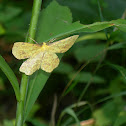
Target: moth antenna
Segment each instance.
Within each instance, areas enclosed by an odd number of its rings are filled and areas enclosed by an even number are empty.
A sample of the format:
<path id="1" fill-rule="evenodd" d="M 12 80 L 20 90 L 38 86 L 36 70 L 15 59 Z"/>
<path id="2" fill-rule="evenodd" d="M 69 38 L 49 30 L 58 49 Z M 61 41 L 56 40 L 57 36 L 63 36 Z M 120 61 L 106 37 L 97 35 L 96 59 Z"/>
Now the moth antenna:
<path id="1" fill-rule="evenodd" d="M 36 41 L 32 38 L 29 36 L 29 38 L 37 44 L 38 44 L 37 41 Z"/>
<path id="2" fill-rule="evenodd" d="M 56 40 L 56 38 L 52 38 L 54 39 L 49 40 L 49 44 L 50 43 Z"/>

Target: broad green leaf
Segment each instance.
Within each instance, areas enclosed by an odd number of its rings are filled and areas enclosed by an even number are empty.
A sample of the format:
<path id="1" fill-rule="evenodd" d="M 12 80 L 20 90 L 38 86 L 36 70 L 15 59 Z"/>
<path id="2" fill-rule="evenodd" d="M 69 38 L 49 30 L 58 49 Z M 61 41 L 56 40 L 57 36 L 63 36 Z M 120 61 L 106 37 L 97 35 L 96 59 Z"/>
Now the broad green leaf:
<path id="1" fill-rule="evenodd" d="M 0 7 L 0 22 L 4 22 L 3 23 L 8 21 L 15 17 L 16 16 L 21 13 L 22 10 L 21 9 L 17 7 L 7 6 L 1 4 Z M 4 8 L 2 7 L 5 6 Z"/>
<path id="2" fill-rule="evenodd" d="M 32 75 L 29 77 L 29 81 L 28 94 L 26 102 L 25 110 L 25 114 L 23 115 L 25 115 L 24 119 L 25 121 L 29 113 L 32 108 L 33 105 L 38 97 L 46 82 L 49 77 L 50 74 L 47 73 L 41 70 L 40 70 L 38 71 L 37 71 Z"/>
<path id="3" fill-rule="evenodd" d="M 20 99 L 20 93 L 19 88 L 19 84 L 15 75 L 12 70 L 3 58 L 4 57 L 0 56 L 0 68 L 4 73 L 7 77 L 12 85 L 13 88 L 15 92 L 16 97 L 19 102 Z"/>
<path id="4" fill-rule="evenodd" d="M 40 42 L 44 42 L 45 40 L 45 42 L 49 40 L 54 38 L 61 37 L 63 35 L 69 34 L 69 33 L 74 31 L 77 27 L 77 31 L 79 27 L 83 27 L 83 25 L 78 22 L 76 22 L 72 24 L 72 13 L 71 13 L 69 8 L 68 7 L 59 5 L 56 1 L 54 1 L 50 3 L 46 9 L 42 10 L 41 15 L 40 13 L 40 17 L 39 24 L 37 41 Z"/>
<path id="5" fill-rule="evenodd" d="M 96 45 L 98 44 L 92 44 L 94 45 L 89 45 L 78 48 L 74 51 L 74 54 L 75 56 L 79 63 L 80 62 L 81 62 L 89 60 L 94 57 L 96 58 L 93 59 L 93 63 L 95 60 L 95 62 L 100 60 L 103 54 L 103 52 L 101 56 L 101 54 L 98 54 L 103 50 L 105 49 L 105 44 L 100 44 Z"/>
<path id="6" fill-rule="evenodd" d="M 86 25 L 81 24 L 79 21 L 77 22 L 72 23 L 72 15 L 70 11 L 67 7 L 59 5 L 56 1 L 54 1 L 50 3 L 47 8 L 42 11 L 40 15 L 39 25 L 38 29 L 37 33 L 38 32 L 37 42 L 45 42 L 50 40 L 51 39 L 60 37 L 64 35 L 73 34 L 73 33 L 76 34 L 80 32 L 96 32 L 112 26 L 118 27 L 118 28 L 124 31 L 125 31 L 126 27 L 122 28 L 120 28 L 121 26 L 126 24 L 126 20 L 121 19 L 117 20 L 102 22 L 97 22 L 92 24 Z"/>
<path id="7" fill-rule="evenodd" d="M 124 78 L 125 80 L 126 78 L 126 69 L 123 67 L 118 65 L 112 64 L 108 62 L 107 61 L 107 65 L 108 65 L 115 69 L 116 71 L 117 69 Z"/>
<path id="8" fill-rule="evenodd" d="M 98 5 L 97 0 L 90 0 L 92 1 L 86 0 L 57 0 L 61 5 L 65 5 L 69 6 L 69 7 L 73 13 L 73 16 L 75 20 L 81 20 L 81 22 L 86 23 L 86 24 L 90 22 L 94 22 L 98 20 L 99 20 L 100 16 L 98 12 Z M 109 0 L 105 1 L 100 1 L 100 4 L 102 9 L 103 17 L 105 16 L 105 20 L 109 20 L 116 19 L 120 17 L 121 17 L 121 16 L 125 10 L 126 1 L 124 0 L 118 0 L 114 1 L 114 4 L 113 1 Z M 46 0 L 49 1 L 51 0 Z"/>
<path id="9" fill-rule="evenodd" d="M 0 35 L 3 35 L 5 32 L 5 30 L 1 24 L 0 25 Z"/>

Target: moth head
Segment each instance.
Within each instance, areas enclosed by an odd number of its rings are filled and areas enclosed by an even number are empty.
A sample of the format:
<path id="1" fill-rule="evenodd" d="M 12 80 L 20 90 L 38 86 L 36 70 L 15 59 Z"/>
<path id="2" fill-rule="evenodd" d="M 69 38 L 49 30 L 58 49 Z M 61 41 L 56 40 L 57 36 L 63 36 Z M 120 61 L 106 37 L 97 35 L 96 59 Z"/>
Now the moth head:
<path id="1" fill-rule="evenodd" d="M 43 43 L 41 49 L 43 51 L 47 50 L 49 46 L 44 42 Z"/>

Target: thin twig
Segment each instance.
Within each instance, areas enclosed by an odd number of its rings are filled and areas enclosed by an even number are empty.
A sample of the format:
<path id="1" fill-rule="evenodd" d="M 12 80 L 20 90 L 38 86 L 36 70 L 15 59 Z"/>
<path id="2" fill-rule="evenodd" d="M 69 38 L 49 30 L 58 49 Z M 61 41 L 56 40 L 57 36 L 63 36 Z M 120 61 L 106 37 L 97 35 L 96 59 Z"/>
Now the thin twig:
<path id="1" fill-rule="evenodd" d="M 55 93 L 54 97 L 53 108 L 52 107 L 51 119 L 50 126 L 55 126 L 55 116 L 57 105 L 57 95 Z"/>

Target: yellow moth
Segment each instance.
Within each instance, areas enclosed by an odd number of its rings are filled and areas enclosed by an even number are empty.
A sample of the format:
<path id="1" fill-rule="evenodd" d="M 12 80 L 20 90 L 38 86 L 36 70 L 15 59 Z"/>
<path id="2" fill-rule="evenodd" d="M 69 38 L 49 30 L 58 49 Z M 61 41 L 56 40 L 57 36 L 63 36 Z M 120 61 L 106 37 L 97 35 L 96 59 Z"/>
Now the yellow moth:
<path id="1" fill-rule="evenodd" d="M 62 40 L 57 41 L 49 44 L 47 45 L 44 41 L 42 45 L 37 44 L 33 44 L 22 42 L 18 42 L 14 43 L 12 50 L 12 54 L 18 59 L 24 59 L 28 58 L 21 66 L 19 70 L 27 75 L 31 75 L 37 70 L 41 68 L 43 70 L 50 73 L 51 72 L 59 65 L 59 59 L 57 55 L 54 53 L 63 53 L 69 50 L 79 36 L 80 35 L 76 35 L 69 37 Z"/>

